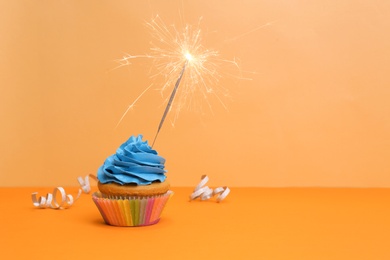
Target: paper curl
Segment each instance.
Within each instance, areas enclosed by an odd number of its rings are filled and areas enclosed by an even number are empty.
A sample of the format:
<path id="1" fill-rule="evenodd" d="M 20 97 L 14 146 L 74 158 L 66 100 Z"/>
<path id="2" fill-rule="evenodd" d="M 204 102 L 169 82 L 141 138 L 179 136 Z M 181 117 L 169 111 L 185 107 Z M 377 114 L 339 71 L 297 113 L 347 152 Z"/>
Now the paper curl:
<path id="1" fill-rule="evenodd" d="M 91 190 L 89 179 L 90 178 L 97 182 L 97 177 L 95 175 L 91 174 L 85 176 L 84 180 L 82 177 L 78 177 L 78 181 L 84 193 L 88 194 Z"/>
<path id="2" fill-rule="evenodd" d="M 34 206 L 40 208 L 63 209 L 68 208 L 73 205 L 76 200 L 80 197 L 82 193 L 89 193 L 91 190 L 89 179 L 90 177 L 97 182 L 97 176 L 90 174 L 83 179 L 82 177 L 78 177 L 78 181 L 81 188 L 79 188 L 78 193 L 75 198 L 71 195 L 66 193 L 64 188 L 58 187 L 54 188 L 53 193 L 47 193 L 46 197 L 42 196 L 38 198 L 37 197 L 38 192 L 32 193 L 32 201 Z M 59 192 L 60 196 L 57 195 Z M 60 197 L 60 200 L 57 199 Z"/>
<path id="3" fill-rule="evenodd" d="M 200 182 L 195 188 L 193 192 L 190 196 L 190 200 L 194 200 L 198 198 L 200 198 L 200 200 L 207 200 L 211 198 L 215 195 L 217 195 L 216 201 L 219 203 L 220 202 L 225 199 L 230 192 L 230 190 L 227 186 L 214 188 L 214 190 L 207 186 L 205 186 L 209 179 L 207 175 L 203 175 Z"/>

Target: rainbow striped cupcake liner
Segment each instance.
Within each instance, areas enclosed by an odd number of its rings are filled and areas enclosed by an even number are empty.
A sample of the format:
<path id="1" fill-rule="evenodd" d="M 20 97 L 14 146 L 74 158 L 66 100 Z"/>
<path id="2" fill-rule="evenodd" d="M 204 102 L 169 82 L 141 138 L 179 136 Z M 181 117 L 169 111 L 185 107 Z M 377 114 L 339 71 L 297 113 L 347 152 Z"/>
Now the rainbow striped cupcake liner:
<path id="1" fill-rule="evenodd" d="M 99 192 L 96 192 L 91 196 L 96 205 L 106 224 L 116 226 L 144 226 L 156 224 L 159 220 L 165 206 L 168 201 L 173 194 L 172 190 L 162 195 L 159 195 L 147 197 L 119 197 L 113 198 L 105 195 Z"/>

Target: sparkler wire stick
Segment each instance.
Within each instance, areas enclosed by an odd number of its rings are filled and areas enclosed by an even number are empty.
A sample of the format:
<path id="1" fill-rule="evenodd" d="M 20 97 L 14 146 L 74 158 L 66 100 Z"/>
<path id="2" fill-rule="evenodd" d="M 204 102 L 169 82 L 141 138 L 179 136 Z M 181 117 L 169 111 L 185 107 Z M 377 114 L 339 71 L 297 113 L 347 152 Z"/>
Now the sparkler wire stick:
<path id="1" fill-rule="evenodd" d="M 173 90 L 170 96 L 169 100 L 159 124 L 158 129 L 155 136 L 152 146 L 153 147 L 162 126 L 169 111 L 174 99 L 175 95 L 180 84 L 180 82 L 183 76 L 188 60 L 184 63 L 184 64 L 180 74 L 179 77 L 176 82 Z"/>

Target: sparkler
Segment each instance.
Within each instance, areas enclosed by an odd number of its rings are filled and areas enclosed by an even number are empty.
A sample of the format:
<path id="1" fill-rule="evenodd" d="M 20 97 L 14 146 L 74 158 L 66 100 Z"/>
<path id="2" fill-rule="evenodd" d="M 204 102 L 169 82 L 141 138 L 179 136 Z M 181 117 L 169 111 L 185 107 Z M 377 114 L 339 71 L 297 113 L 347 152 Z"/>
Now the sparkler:
<path id="1" fill-rule="evenodd" d="M 176 93 L 179 85 L 184 73 L 186 66 L 187 62 L 186 62 L 183 67 L 179 77 L 171 94 L 170 98 L 166 107 L 163 115 L 158 127 L 152 146 L 153 148 L 156 139 L 164 122 L 170 108 L 174 99 Z M 192 56 L 188 55 L 187 58 L 189 58 Z"/>
<path id="2" fill-rule="evenodd" d="M 219 85 L 220 74 L 218 72 L 218 67 L 223 63 L 232 65 L 238 68 L 237 62 L 228 60 L 220 59 L 217 51 L 205 49 L 201 42 L 201 31 L 198 26 L 195 30 L 192 26 L 186 25 L 183 31 L 179 32 L 174 25 L 167 27 L 158 15 L 151 22 L 147 23 L 147 27 L 151 30 L 153 39 L 150 54 L 142 55 L 127 55 L 118 61 L 119 67 L 129 65 L 132 59 L 141 58 L 153 59 L 153 67 L 157 72 L 151 77 L 164 76 L 165 82 L 161 89 L 161 93 L 174 86 L 168 99 L 165 100 L 167 104 L 157 130 L 152 146 L 153 146 L 165 120 L 169 111 L 174 107 L 176 111 L 174 121 L 176 120 L 181 110 L 186 107 L 190 109 L 197 109 L 202 107 L 195 95 L 201 95 L 201 100 L 205 100 L 211 110 L 211 106 L 208 100 L 209 95 L 215 96 L 225 109 L 226 107 L 219 95 L 227 95 L 227 90 Z M 128 111 L 129 111 L 146 91 L 145 89 L 128 108 L 119 121 L 118 126 Z M 180 88 L 178 86 L 182 83 Z"/>

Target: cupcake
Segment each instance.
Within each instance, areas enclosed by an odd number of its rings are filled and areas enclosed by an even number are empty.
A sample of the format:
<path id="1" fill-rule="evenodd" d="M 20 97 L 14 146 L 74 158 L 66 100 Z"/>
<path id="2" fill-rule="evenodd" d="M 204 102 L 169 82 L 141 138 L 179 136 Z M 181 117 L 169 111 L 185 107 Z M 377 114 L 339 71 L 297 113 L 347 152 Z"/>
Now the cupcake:
<path id="1" fill-rule="evenodd" d="M 156 224 L 159 220 L 162 212 L 168 200 L 172 196 L 173 192 L 169 190 L 170 186 L 169 182 L 166 180 L 165 159 L 149 146 L 147 141 L 142 141 L 142 135 L 137 136 L 132 136 L 124 143 L 119 147 L 114 155 L 109 156 L 98 170 L 98 186 L 99 192 L 95 192 L 92 197 L 106 224 L 117 226 L 142 226 Z"/>

